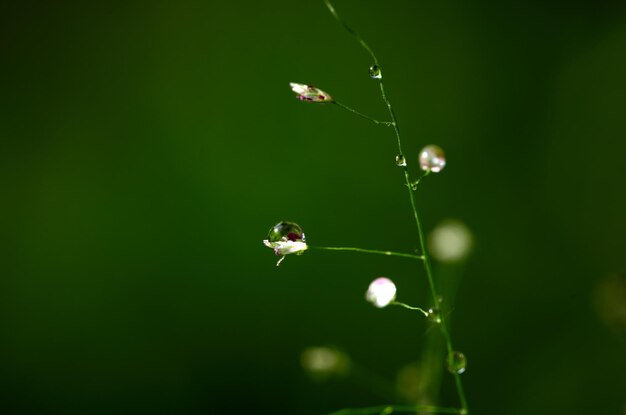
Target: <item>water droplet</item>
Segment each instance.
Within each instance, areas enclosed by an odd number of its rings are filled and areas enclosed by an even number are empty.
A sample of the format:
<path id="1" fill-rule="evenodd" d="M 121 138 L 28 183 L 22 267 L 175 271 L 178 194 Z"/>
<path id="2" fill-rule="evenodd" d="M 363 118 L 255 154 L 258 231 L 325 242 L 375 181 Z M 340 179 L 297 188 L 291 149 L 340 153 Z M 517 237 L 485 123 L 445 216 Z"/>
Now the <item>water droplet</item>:
<path id="1" fill-rule="evenodd" d="M 419 157 L 419 163 L 422 170 L 437 173 L 441 171 L 445 167 L 446 163 L 445 156 L 443 150 L 439 146 L 433 145 L 426 145 L 421 151 Z"/>
<path id="2" fill-rule="evenodd" d="M 403 167 L 407 165 L 405 157 L 401 154 L 398 154 L 396 157 L 396 165 L 400 167 Z"/>
<path id="3" fill-rule="evenodd" d="M 377 79 L 381 79 L 382 77 L 382 72 L 379 66 L 377 65 L 372 65 L 369 69 L 369 74 L 371 78 Z"/>
<path id="4" fill-rule="evenodd" d="M 441 323 L 441 314 L 439 309 L 437 308 L 429 308 L 428 311 L 428 318 L 432 323 L 439 324 Z"/>
<path id="5" fill-rule="evenodd" d="M 275 225 L 269 230 L 268 234 L 268 238 L 269 242 L 285 242 L 289 241 L 294 242 L 305 242 L 305 237 L 304 233 L 302 229 L 298 224 L 291 222 L 286 221 L 282 221 Z"/>
<path id="6" fill-rule="evenodd" d="M 447 357 L 447 367 L 449 372 L 454 373 L 461 374 L 465 372 L 466 368 L 467 361 L 465 356 L 462 352 L 454 351 L 449 353 Z"/>

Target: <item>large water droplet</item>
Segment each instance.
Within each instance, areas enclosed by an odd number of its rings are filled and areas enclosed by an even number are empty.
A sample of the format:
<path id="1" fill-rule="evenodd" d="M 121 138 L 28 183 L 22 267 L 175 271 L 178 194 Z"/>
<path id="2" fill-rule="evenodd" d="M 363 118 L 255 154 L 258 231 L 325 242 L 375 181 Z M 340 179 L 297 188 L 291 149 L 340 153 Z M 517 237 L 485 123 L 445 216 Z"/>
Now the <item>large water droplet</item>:
<path id="1" fill-rule="evenodd" d="M 428 311 L 428 318 L 432 323 L 439 324 L 441 323 L 441 314 L 439 309 L 437 308 L 429 308 Z"/>
<path id="2" fill-rule="evenodd" d="M 382 72 L 379 66 L 377 65 L 372 65 L 369 69 L 369 76 L 375 79 L 381 79 L 382 77 Z"/>
<path id="3" fill-rule="evenodd" d="M 406 159 L 402 154 L 398 154 L 396 157 L 396 165 L 400 167 L 403 167 L 407 165 L 406 163 Z"/>
<path id="4" fill-rule="evenodd" d="M 464 354 L 458 351 L 454 351 L 449 353 L 447 357 L 447 367 L 449 372 L 454 373 L 461 374 L 465 372 L 467 362 L 466 358 Z"/>
<path id="5" fill-rule="evenodd" d="M 271 242 L 285 242 L 289 241 L 294 242 L 305 242 L 305 237 L 304 233 L 302 229 L 298 224 L 291 222 L 286 221 L 282 221 L 277 224 L 270 229 L 268 233 L 268 240 Z"/>
<path id="6" fill-rule="evenodd" d="M 426 145 L 421 151 L 419 155 L 419 163 L 422 170 L 437 173 L 441 171 L 445 167 L 446 163 L 445 156 L 443 150 L 439 146 L 433 145 Z"/>

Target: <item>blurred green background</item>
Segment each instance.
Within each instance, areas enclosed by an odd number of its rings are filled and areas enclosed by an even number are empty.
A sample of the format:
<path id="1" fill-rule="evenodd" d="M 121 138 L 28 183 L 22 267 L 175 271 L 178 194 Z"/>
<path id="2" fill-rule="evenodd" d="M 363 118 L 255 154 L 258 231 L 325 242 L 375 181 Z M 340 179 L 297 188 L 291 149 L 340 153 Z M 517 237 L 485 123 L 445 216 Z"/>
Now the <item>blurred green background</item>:
<path id="1" fill-rule="evenodd" d="M 261 242 L 272 225 L 285 218 L 302 224 L 310 244 L 413 251 L 417 243 L 391 131 L 331 106 L 298 103 L 287 85 L 290 81 L 315 84 L 346 104 L 379 118 L 387 117 L 375 82 L 368 77 L 369 57 L 332 18 L 321 1 L 189 2 L 4 2 L 0 7 L 0 174 L 2 184 L 0 278 L 0 412 L 8 414 L 213 413 L 321 414 L 342 408 L 401 401 L 381 385 L 392 387 L 399 370 L 417 359 L 430 332 L 424 319 L 403 309 L 375 309 L 362 299 L 369 282 L 380 274 L 395 279 L 401 301 L 429 307 L 423 270 L 408 260 L 344 253 L 311 251 L 275 266 L 276 257 Z M 626 231 L 626 4 L 622 2 L 453 2 L 336 0 L 335 7 L 368 41 L 380 58 L 388 92 L 398 114 L 410 169 L 416 175 L 420 147 L 434 142 L 446 150 L 448 165 L 442 173 L 426 180 L 416 196 L 427 231 L 446 218 L 460 218 L 474 233 L 475 249 L 465 268 L 451 317 L 454 345 L 466 354 L 469 366 L 462 379 L 474 414 L 623 414 L 626 409 L 626 262 L 624 238 Z M 300 368 L 300 351 L 311 345 L 332 345 L 343 350 L 364 374 L 314 383 Z M 458 404 L 449 375 L 442 384 L 442 403 Z"/>

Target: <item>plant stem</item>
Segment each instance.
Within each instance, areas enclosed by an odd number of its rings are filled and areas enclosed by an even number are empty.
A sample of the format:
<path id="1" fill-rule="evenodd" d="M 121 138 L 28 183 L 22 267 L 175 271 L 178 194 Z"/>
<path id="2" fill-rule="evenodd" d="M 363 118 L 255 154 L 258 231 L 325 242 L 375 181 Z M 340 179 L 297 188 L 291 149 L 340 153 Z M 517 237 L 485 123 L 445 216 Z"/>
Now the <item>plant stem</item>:
<path id="1" fill-rule="evenodd" d="M 379 414 L 385 411 L 385 413 L 391 413 L 395 412 L 400 413 L 411 413 L 426 412 L 434 414 L 463 414 L 462 410 L 455 408 L 448 408 L 424 405 L 410 406 L 389 405 L 385 406 L 381 406 L 364 408 L 348 408 L 337 411 L 328 415 L 362 415 Z"/>
<path id="2" fill-rule="evenodd" d="M 421 252 L 423 256 L 424 267 L 434 305 L 438 305 L 438 297 L 432 273 L 429 255 L 425 244 L 424 233 L 419 218 L 408 170 L 406 166 L 403 169 L 411 206 L 417 229 Z M 383 100 L 387 106 L 397 140 L 397 145 L 399 154 L 403 154 L 401 142 L 400 130 L 394 110 L 386 94 L 382 77 L 377 80 L 379 80 L 380 90 Z M 325 0 L 326 5 L 335 18 L 340 22 L 347 31 L 353 35 L 356 39 L 370 55 L 378 67 L 379 65 L 378 61 L 372 50 L 362 38 L 349 26 L 343 21 L 337 13 L 329 0 Z M 468 414 L 468 407 L 461 379 L 459 373 L 452 373 L 461 405 L 461 409 L 457 413 Z M 447 327 L 445 318 L 443 316 L 439 325 L 446 344 L 447 350 L 450 354 L 453 350 L 451 338 Z"/>
<path id="3" fill-rule="evenodd" d="M 364 253 L 377 254 L 388 256 L 393 256 L 409 258 L 413 259 L 422 260 L 423 256 L 412 254 L 395 252 L 391 251 L 386 251 L 366 249 L 353 247 L 329 247 L 309 246 L 309 249 L 313 249 L 335 251 L 351 251 Z"/>
<path id="4" fill-rule="evenodd" d="M 430 174 L 430 170 L 427 170 L 414 182 L 411 184 L 411 190 L 416 190 L 417 188 L 417 187 L 421 181 L 423 179 Z"/>
<path id="5" fill-rule="evenodd" d="M 363 118 L 371 121 L 375 123 L 380 125 L 391 126 L 393 122 L 385 121 L 381 121 L 377 120 L 358 111 L 342 103 L 337 101 L 333 101 L 333 103 L 344 109 L 345 109 Z"/>
<path id="6" fill-rule="evenodd" d="M 417 210 L 414 194 L 412 190 L 410 177 L 407 168 L 403 166 L 405 180 L 416 225 L 420 247 L 423 257 L 424 265 L 434 306 L 438 304 L 438 296 L 434 282 L 433 275 L 428 252 L 426 248 L 424 234 Z M 386 96 L 382 80 L 380 80 L 380 88 L 383 99 L 386 103 L 393 122 L 394 131 L 396 135 L 399 153 L 402 154 L 400 133 L 396 117 L 390 102 Z M 459 373 L 452 373 L 455 383 L 463 414 L 468 414 L 468 407 L 461 379 Z M 440 323 L 441 331 L 445 341 L 448 354 L 453 352 L 451 337 L 448 330 L 445 317 L 442 317 Z"/>
<path id="7" fill-rule="evenodd" d="M 419 307 L 415 307 L 407 305 L 407 304 L 395 301 L 393 301 L 389 304 L 391 305 L 395 305 L 400 306 L 407 309 L 416 311 L 420 311 L 425 317 L 428 317 L 428 312 Z"/>

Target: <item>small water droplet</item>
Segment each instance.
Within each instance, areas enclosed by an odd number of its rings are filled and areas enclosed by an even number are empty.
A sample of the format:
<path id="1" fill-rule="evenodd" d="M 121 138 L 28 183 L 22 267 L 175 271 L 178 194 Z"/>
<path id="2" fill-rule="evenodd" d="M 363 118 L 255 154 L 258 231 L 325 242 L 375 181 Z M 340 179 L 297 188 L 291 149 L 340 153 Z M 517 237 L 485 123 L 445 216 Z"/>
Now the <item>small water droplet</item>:
<path id="1" fill-rule="evenodd" d="M 291 222 L 286 221 L 282 221 L 277 224 L 270 229 L 268 233 L 268 238 L 269 242 L 285 242 L 289 241 L 294 242 L 305 242 L 305 237 L 304 233 L 302 229 L 298 224 Z"/>
<path id="2" fill-rule="evenodd" d="M 444 299 L 442 296 L 438 296 L 437 299 L 437 301 L 439 304 L 443 303 Z"/>
<path id="3" fill-rule="evenodd" d="M 377 65 L 372 65 L 369 69 L 369 74 L 371 78 L 377 79 L 381 79 L 382 77 L 382 72 L 379 66 Z"/>
<path id="4" fill-rule="evenodd" d="M 433 145 L 427 145 L 420 151 L 419 158 L 419 163 L 422 170 L 426 171 L 430 171 L 436 173 L 440 172 L 445 167 L 446 163 L 445 156 L 443 150 L 439 146 Z"/>
<path id="5" fill-rule="evenodd" d="M 400 167 L 403 167 L 407 165 L 405 157 L 401 154 L 398 154 L 396 157 L 396 165 Z"/>
<path id="6" fill-rule="evenodd" d="M 441 323 L 441 314 L 439 309 L 437 308 L 429 308 L 428 311 L 428 318 L 432 323 L 439 324 Z"/>
<path id="7" fill-rule="evenodd" d="M 454 351 L 449 353 L 447 357 L 447 367 L 449 372 L 454 373 L 461 374 L 465 372 L 467 362 L 466 358 L 464 354 L 458 351 Z"/>

